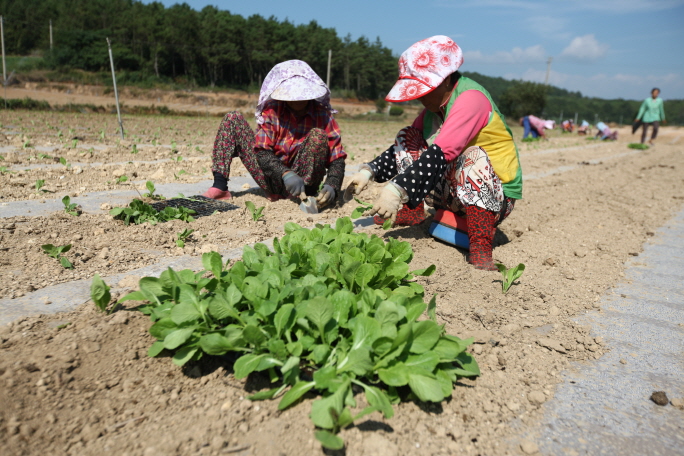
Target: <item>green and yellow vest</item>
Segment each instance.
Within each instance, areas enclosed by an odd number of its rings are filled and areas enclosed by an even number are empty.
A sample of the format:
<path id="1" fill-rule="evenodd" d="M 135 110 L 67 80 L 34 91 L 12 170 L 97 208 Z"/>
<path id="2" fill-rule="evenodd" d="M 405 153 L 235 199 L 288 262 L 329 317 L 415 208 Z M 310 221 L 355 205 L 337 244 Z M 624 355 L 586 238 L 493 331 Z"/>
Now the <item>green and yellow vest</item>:
<path id="1" fill-rule="evenodd" d="M 487 90 L 478 83 L 462 75 L 446 106 L 444 116 L 445 120 L 457 97 L 467 90 L 477 90 L 484 94 L 491 104 L 493 110 L 486 126 L 467 144 L 466 148 L 473 146 L 479 146 L 485 150 L 496 173 L 502 183 L 505 196 L 516 199 L 522 199 L 522 174 L 517 147 L 513 141 L 512 132 L 506 124 L 504 117 L 500 112 Z M 423 137 L 432 145 L 442 125 L 442 119 L 434 113 L 426 110 L 423 125 Z"/>

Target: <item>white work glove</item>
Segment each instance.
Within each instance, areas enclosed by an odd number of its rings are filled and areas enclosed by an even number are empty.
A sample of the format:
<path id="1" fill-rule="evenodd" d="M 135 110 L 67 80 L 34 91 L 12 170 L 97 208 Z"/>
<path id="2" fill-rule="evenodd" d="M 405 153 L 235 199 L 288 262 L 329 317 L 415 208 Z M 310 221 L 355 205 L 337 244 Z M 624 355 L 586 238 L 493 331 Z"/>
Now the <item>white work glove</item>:
<path id="1" fill-rule="evenodd" d="M 324 184 L 323 188 L 320 191 L 316 197 L 317 202 L 319 207 L 324 207 L 334 201 L 336 194 L 335 190 L 328 184 Z"/>
<path id="2" fill-rule="evenodd" d="M 305 189 L 305 183 L 301 177 L 297 175 L 294 171 L 289 170 L 283 174 L 283 182 L 287 192 L 294 197 L 299 197 L 306 200 Z"/>
<path id="3" fill-rule="evenodd" d="M 348 201 L 352 199 L 354 195 L 359 195 L 368 185 L 372 177 L 371 171 L 367 169 L 363 169 L 355 174 L 352 178 L 347 187 L 345 191 L 345 201 Z"/>
<path id="4" fill-rule="evenodd" d="M 370 211 L 371 216 L 375 214 L 384 219 L 391 219 L 394 224 L 397 214 L 402 207 L 402 194 L 398 187 L 391 182 L 383 188 L 380 194 Z"/>

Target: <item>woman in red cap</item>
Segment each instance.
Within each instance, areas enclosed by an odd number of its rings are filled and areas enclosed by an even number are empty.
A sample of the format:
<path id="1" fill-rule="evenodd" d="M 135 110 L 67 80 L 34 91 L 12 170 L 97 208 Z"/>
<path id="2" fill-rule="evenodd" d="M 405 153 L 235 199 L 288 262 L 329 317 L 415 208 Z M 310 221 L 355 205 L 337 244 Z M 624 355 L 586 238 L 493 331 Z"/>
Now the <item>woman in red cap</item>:
<path id="1" fill-rule="evenodd" d="M 399 60 L 399 79 L 385 99 L 391 102 L 400 102 L 418 99 L 425 108 L 409 127 L 402 129 L 391 147 L 371 162 L 363 165 L 359 173 L 353 176 L 347 189 L 348 193 L 359 194 L 371 180 L 378 182 L 388 182 L 370 211 L 380 219 L 392 219 L 397 225 L 412 225 L 424 221 L 423 201 L 438 209 L 446 209 L 467 219 L 470 254 L 468 261 L 479 269 L 496 270 L 492 257 L 492 245 L 496 227 L 510 214 L 517 199 L 522 198 L 522 175 L 518 153 L 510 130 L 488 92 L 481 85 L 457 72 L 463 61 L 462 51 L 454 41 L 442 34 L 417 42 L 404 52 Z"/>

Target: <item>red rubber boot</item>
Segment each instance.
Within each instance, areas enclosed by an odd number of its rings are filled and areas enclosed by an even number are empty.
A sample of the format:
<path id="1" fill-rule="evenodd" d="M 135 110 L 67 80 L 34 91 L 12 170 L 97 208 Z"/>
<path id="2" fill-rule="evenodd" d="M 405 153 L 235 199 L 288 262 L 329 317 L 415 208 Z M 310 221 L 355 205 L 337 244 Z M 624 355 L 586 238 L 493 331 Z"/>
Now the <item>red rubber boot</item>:
<path id="1" fill-rule="evenodd" d="M 398 211 L 394 226 L 412 226 L 420 224 L 426 219 L 424 209 L 424 204 L 422 201 L 415 209 L 410 209 L 406 204 Z M 385 219 L 378 216 L 374 216 L 374 223 L 378 225 L 383 225 Z"/>
<path id="2" fill-rule="evenodd" d="M 468 225 L 468 234 L 470 246 L 470 252 L 468 262 L 473 265 L 477 269 L 493 271 L 497 270 L 492 257 L 493 242 L 495 231 L 495 223 L 496 215 L 495 213 L 476 206 L 466 206 L 466 213 Z"/>

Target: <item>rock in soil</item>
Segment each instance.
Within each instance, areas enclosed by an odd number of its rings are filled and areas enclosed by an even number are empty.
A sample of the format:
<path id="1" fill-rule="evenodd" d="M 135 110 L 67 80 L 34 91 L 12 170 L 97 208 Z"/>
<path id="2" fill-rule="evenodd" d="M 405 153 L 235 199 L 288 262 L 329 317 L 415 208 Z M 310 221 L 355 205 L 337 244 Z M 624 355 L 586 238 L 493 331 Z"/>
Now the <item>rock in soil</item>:
<path id="1" fill-rule="evenodd" d="M 654 403 L 660 406 L 666 406 L 669 402 L 668 398 L 665 392 L 663 391 L 655 391 L 657 392 L 653 392 L 650 398 Z"/>

